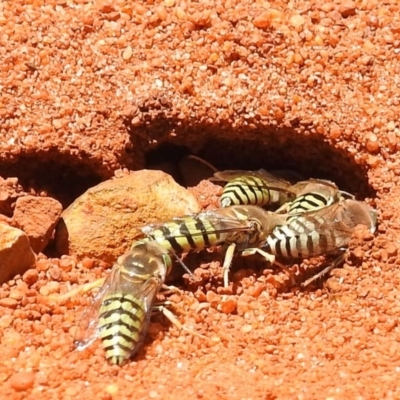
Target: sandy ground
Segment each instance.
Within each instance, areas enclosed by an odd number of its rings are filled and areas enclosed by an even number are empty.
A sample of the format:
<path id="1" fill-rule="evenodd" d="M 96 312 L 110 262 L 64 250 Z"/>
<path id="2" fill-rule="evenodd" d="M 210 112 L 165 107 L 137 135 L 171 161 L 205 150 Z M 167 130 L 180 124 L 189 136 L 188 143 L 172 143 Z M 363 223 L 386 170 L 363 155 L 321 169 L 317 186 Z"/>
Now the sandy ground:
<path id="1" fill-rule="evenodd" d="M 220 255 L 205 253 L 193 259 L 202 278 L 196 285 L 187 279 L 177 283 L 183 293 L 169 297 L 180 321 L 208 338 L 202 340 L 176 328 L 161 316 L 155 316 L 141 352 L 122 368 L 107 364 L 98 342 L 83 352 L 75 351 L 72 342 L 77 323 L 91 297 L 80 297 L 60 306 L 48 306 L 42 296 L 63 291 L 106 274 L 101 265 L 88 259 L 39 257 L 36 268 L 2 285 L 0 292 L 1 399 L 174 399 L 398 399 L 400 366 L 399 214 L 399 90 L 400 7 L 397 1 L 207 1 L 114 1 L 32 0 L 28 1 L 3 1 L 0 5 L 0 176 L 16 176 L 39 192 L 43 187 L 66 205 L 88 187 L 112 175 L 116 168 L 144 168 L 150 152 L 166 141 L 207 157 L 220 168 L 288 167 L 316 178 L 327 177 L 377 208 L 379 225 L 376 238 L 355 238 L 344 267 L 333 271 L 328 280 L 306 290 L 299 286 L 308 264 L 290 268 L 297 281 L 292 285 L 287 276 L 254 259 L 236 259 L 233 268 L 233 288 L 225 294 L 221 287 Z"/>

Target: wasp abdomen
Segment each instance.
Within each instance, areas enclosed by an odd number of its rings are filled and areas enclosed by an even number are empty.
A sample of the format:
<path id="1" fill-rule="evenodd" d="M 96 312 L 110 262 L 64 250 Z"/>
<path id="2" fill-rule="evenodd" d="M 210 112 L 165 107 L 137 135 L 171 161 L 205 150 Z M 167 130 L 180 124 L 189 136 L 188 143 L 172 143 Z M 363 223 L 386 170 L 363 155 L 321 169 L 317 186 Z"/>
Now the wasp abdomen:
<path id="1" fill-rule="evenodd" d="M 243 176 L 232 180 L 226 184 L 220 199 L 221 207 L 227 207 L 233 205 L 255 205 L 262 206 L 279 200 L 279 193 L 270 189 L 267 185 L 264 179 L 253 176 Z"/>
<path id="2" fill-rule="evenodd" d="M 139 299 L 135 299 L 132 295 L 119 293 L 112 296 L 105 298 L 100 309 L 99 322 L 99 337 L 102 339 L 103 347 L 106 353 L 106 358 L 114 364 L 121 365 L 134 352 L 141 339 L 141 329 L 143 325 L 146 314 L 143 308 L 144 304 Z"/>
<path id="3" fill-rule="evenodd" d="M 218 244 L 221 236 L 217 229 L 213 226 L 212 222 L 208 221 L 203 218 L 187 217 L 177 222 L 167 222 L 163 225 L 153 230 L 148 236 L 150 239 L 155 240 L 164 248 L 168 250 L 172 250 L 178 254 L 184 253 L 193 250 L 202 250 L 208 247 L 214 246 Z"/>
<path id="4" fill-rule="evenodd" d="M 282 258 L 287 259 L 307 258 L 327 253 L 339 247 L 339 240 L 342 246 L 342 238 L 337 240 L 333 229 L 327 229 L 321 228 L 324 221 L 316 218 L 298 217 L 287 225 L 277 227 L 273 230 L 272 234 L 267 237 L 265 249 L 270 253 Z"/>

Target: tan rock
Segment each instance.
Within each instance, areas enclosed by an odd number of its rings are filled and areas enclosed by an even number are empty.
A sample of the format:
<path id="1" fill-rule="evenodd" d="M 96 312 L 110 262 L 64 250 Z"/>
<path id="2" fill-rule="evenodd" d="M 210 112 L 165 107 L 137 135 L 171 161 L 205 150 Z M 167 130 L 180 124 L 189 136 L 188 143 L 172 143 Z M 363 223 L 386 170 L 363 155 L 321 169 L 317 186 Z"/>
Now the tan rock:
<path id="1" fill-rule="evenodd" d="M 30 246 L 29 240 L 26 234 L 22 231 L 18 229 L 2 223 L 0 223 L 0 285 L 18 274 L 22 274 L 34 265 L 36 257 Z"/>
<path id="2" fill-rule="evenodd" d="M 37 253 L 43 251 L 49 241 L 62 212 L 62 205 L 55 199 L 48 197 L 39 197 L 27 195 L 17 199 L 12 221 L 12 225 L 24 231 L 29 238 L 32 249 Z"/>
<path id="3" fill-rule="evenodd" d="M 110 263 L 127 250 L 136 238 L 143 235 L 138 228 L 151 222 L 165 220 L 178 216 L 197 212 L 201 209 L 194 196 L 174 181 L 171 176 L 160 171 L 146 170 L 141 170 L 116 178 L 104 182 L 88 190 L 64 211 L 56 232 L 56 248 L 62 254 L 71 254 L 81 257 L 90 257 Z"/>

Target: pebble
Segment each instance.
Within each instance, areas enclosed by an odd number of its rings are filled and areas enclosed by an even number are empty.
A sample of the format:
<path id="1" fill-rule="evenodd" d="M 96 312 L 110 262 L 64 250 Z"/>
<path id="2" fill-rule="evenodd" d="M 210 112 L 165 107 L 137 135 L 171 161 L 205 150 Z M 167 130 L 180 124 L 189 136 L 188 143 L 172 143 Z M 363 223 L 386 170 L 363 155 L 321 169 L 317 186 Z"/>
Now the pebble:
<path id="1" fill-rule="evenodd" d="M 12 375 L 9 380 L 9 383 L 14 390 L 18 391 L 18 392 L 27 390 L 32 388 L 34 384 L 35 376 L 36 375 L 32 372 L 17 372 Z"/>
<path id="2" fill-rule="evenodd" d="M 226 314 L 230 314 L 234 312 L 236 309 L 237 302 L 236 299 L 232 298 L 230 298 L 225 301 L 223 301 L 219 304 L 218 309 L 224 313 Z"/>
<path id="3" fill-rule="evenodd" d="M 133 50 L 131 46 L 127 46 L 129 47 L 126 47 L 124 51 L 123 50 L 122 58 L 127 61 L 128 60 L 132 57 L 133 53 Z"/>
<path id="4" fill-rule="evenodd" d="M 15 299 L 11 298 L 3 298 L 1 299 L 0 300 L 0 306 L 3 307 L 14 309 L 17 307 L 19 302 Z"/>
<path id="5" fill-rule="evenodd" d="M 35 269 L 28 269 L 24 274 L 22 278 L 24 282 L 25 282 L 30 286 L 37 282 L 38 278 L 38 271 Z"/>

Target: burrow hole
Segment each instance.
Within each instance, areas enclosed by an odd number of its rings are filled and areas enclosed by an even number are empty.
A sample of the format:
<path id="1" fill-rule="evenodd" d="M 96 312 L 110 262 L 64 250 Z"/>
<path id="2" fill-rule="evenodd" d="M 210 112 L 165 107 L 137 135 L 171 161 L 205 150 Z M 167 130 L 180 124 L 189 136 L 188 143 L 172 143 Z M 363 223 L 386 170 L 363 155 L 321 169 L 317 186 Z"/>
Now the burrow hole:
<path id="1" fill-rule="evenodd" d="M 281 135 L 279 141 L 275 140 L 275 133 L 267 132 L 259 137 L 264 140 L 230 139 L 230 132 L 226 130 L 216 130 L 208 131 L 202 128 L 197 131 L 194 127 L 191 131 L 192 137 L 198 138 L 194 145 L 185 132 L 178 132 L 172 141 L 169 130 L 157 134 L 157 144 L 150 145 L 146 138 L 146 143 L 131 134 L 134 151 L 142 151 L 146 156 L 138 158 L 144 159 L 139 168 L 160 169 L 172 175 L 179 184 L 185 184 L 179 164 L 180 160 L 188 154 L 194 154 L 209 162 L 219 170 L 232 169 L 255 170 L 261 168 L 268 170 L 287 170 L 296 172 L 306 179 L 311 178 L 327 179 L 333 181 L 342 189 L 355 195 L 359 199 L 372 198 L 377 195 L 368 183 L 368 169 L 357 164 L 352 157 L 343 150 L 334 148 L 320 138 L 290 135 Z M 23 155 L 12 161 L 3 161 L 0 167 L 0 177 L 17 177 L 24 190 L 28 191 L 32 187 L 36 193 L 44 191 L 61 202 L 64 209 L 89 188 L 112 176 L 114 171 L 102 169 L 97 165 L 98 161 L 59 153 L 55 151 Z M 138 159 L 133 152 L 121 155 L 121 166 L 130 169 L 138 169 Z"/>

